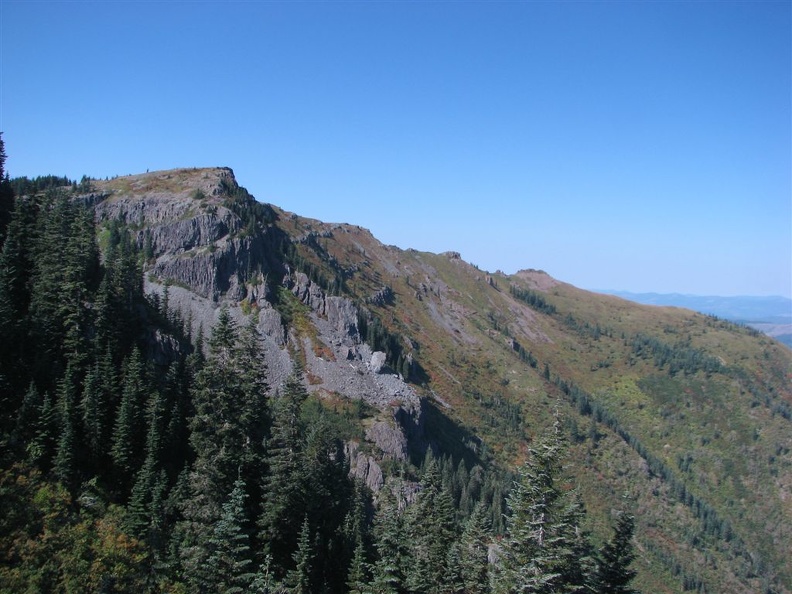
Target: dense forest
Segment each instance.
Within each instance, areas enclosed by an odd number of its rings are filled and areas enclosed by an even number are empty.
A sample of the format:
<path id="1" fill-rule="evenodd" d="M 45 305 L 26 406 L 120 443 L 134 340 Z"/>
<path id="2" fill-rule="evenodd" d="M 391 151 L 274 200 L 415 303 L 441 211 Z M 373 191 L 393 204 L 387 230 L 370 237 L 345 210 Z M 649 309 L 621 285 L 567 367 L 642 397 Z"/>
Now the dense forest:
<path id="1" fill-rule="evenodd" d="M 206 334 L 192 335 L 190 322 L 162 296 L 144 294 L 145 246 L 138 246 L 122 220 L 97 228 L 91 208 L 77 198 L 91 186 L 87 177 L 78 183 L 54 176 L 11 180 L 4 170 L 5 156 L 0 139 L 0 407 L 0 592 L 314 592 L 393 593 L 632 592 L 633 518 L 625 512 L 615 518 L 611 540 L 597 545 L 584 528 L 586 511 L 574 485 L 563 473 L 565 443 L 558 423 L 529 445 L 526 463 L 513 475 L 488 464 L 471 464 L 431 448 L 422 462 L 393 462 L 385 487 L 375 494 L 350 475 L 345 446 L 354 434 L 362 407 L 336 410 L 309 393 L 299 363 L 284 385 L 270 386 L 253 310 L 243 323 L 222 308 L 217 324 Z"/>

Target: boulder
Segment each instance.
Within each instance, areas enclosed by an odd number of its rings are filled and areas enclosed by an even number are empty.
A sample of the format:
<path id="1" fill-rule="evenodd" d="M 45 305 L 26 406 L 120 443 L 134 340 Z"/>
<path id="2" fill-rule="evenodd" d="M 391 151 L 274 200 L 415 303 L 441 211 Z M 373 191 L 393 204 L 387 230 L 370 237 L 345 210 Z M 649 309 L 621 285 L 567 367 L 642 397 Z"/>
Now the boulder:
<path id="1" fill-rule="evenodd" d="M 385 365 L 386 359 L 386 354 L 381 351 L 375 351 L 372 355 L 370 360 L 368 364 L 369 370 L 374 373 L 383 373 L 383 369 Z"/>

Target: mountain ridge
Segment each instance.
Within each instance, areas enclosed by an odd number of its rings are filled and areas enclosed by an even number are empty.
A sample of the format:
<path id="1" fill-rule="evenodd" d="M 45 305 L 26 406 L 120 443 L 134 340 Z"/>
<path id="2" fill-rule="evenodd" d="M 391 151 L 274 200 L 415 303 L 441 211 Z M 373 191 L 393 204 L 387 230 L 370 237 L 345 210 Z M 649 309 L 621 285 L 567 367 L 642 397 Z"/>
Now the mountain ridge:
<path id="1" fill-rule="evenodd" d="M 601 290 L 596 292 L 614 295 L 639 303 L 651 305 L 682 307 L 750 326 L 776 339 L 792 348 L 792 299 L 781 296 L 708 296 L 673 293 L 668 294 L 658 293 L 634 293 L 626 291 Z"/>
<path id="2" fill-rule="evenodd" d="M 392 464 L 417 462 L 429 451 L 511 469 L 525 459 L 528 445 L 561 418 L 570 446 L 565 472 L 579 489 L 591 514 L 588 527 L 600 541 L 606 538 L 610 517 L 625 509 L 636 516 L 637 585 L 650 592 L 792 590 L 792 533 L 792 440 L 789 429 L 792 416 L 792 354 L 775 341 L 751 329 L 686 310 L 647 306 L 577 288 L 531 268 L 511 275 L 481 271 L 454 252 L 435 254 L 383 245 L 369 231 L 351 224 L 325 223 L 258 202 L 238 184 L 229 168 L 178 169 L 90 182 L 93 189 L 74 198 L 93 205 L 100 248 L 114 221 L 123 221 L 145 258 L 145 290 L 181 312 L 196 334 L 210 331 L 225 307 L 239 322 L 254 321 L 261 336 L 271 389 L 277 390 L 297 364 L 305 370 L 307 389 L 328 406 L 361 400 L 375 412 L 360 421 L 363 438 L 347 449 L 356 456 L 351 466 L 376 490 L 389 482 L 388 469 Z"/>

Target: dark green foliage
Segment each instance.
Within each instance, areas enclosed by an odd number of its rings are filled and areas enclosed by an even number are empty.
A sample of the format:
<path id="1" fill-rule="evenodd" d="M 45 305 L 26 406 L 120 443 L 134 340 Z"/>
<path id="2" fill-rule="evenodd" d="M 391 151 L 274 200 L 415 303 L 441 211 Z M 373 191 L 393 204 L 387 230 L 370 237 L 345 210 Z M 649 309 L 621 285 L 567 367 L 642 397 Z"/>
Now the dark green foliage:
<path id="1" fill-rule="evenodd" d="M 399 509 L 399 505 L 394 495 L 386 489 L 380 493 L 380 501 L 374 523 L 375 547 L 377 557 L 372 569 L 372 580 L 370 586 L 370 591 L 376 594 L 396 594 L 407 591 L 406 582 L 409 564 L 409 553 L 404 516 Z"/>
<path id="2" fill-rule="evenodd" d="M 316 591 L 313 576 L 313 567 L 315 555 L 312 544 L 310 525 L 307 516 L 303 521 L 298 541 L 297 548 L 293 555 L 294 566 L 286 575 L 285 583 L 287 590 L 290 594 L 310 594 Z"/>
<path id="3" fill-rule="evenodd" d="M 77 459 L 80 455 L 78 436 L 77 388 L 72 367 L 70 364 L 58 386 L 57 408 L 58 426 L 59 434 L 53 466 L 54 475 L 61 483 L 68 487 L 74 487 L 78 478 Z"/>
<path id="4" fill-rule="evenodd" d="M 596 574 L 596 587 L 598 592 L 602 594 L 632 594 L 636 591 L 629 586 L 636 574 L 635 570 L 630 567 L 635 557 L 632 542 L 634 531 L 634 517 L 628 514 L 622 514 L 617 522 L 612 539 L 604 545 L 600 553 Z"/>
<path id="5" fill-rule="evenodd" d="M 556 307 L 550 303 L 539 293 L 527 289 L 523 289 L 514 285 L 510 285 L 509 291 L 512 296 L 540 312 L 551 315 L 556 314 Z"/>
<path id="6" fill-rule="evenodd" d="M 250 546 L 250 538 L 247 529 L 244 501 L 246 496 L 244 480 L 238 479 L 226 502 L 222 505 L 222 513 L 214 527 L 212 536 L 208 544 L 213 549 L 208 561 L 213 574 L 213 591 L 225 594 L 247 593 L 254 578 L 253 553 Z"/>
<path id="7" fill-rule="evenodd" d="M 448 553 L 452 544 L 457 538 L 455 516 L 451 494 L 444 488 L 440 468 L 434 459 L 430 458 L 424 469 L 423 477 L 420 482 L 420 490 L 407 516 L 407 536 L 411 551 L 411 560 L 407 583 L 410 590 L 435 594 L 440 593 L 451 569 L 457 569 L 448 566 Z"/>
<path id="8" fill-rule="evenodd" d="M 574 489 L 563 488 L 560 479 L 563 444 L 557 424 L 553 431 L 529 449 L 530 458 L 521 468 L 508 502 L 510 513 L 507 526 L 507 536 L 503 543 L 501 569 L 497 581 L 496 591 L 505 593 L 517 591 L 550 594 L 556 592 L 586 592 L 594 580 L 593 550 L 580 524 L 585 513 Z"/>
<path id="9" fill-rule="evenodd" d="M 6 229 L 11 218 L 11 214 L 13 210 L 14 196 L 14 192 L 5 169 L 6 155 L 1 131 L 0 133 L 0 246 L 3 243 Z"/>
<path id="10" fill-rule="evenodd" d="M 485 594 L 489 592 L 489 571 L 488 546 L 491 538 L 489 522 L 486 515 L 484 506 L 480 504 L 475 508 L 466 525 L 459 542 L 459 555 L 460 573 L 464 590 L 467 594 Z"/>
<path id="11" fill-rule="evenodd" d="M 122 486 L 127 487 L 131 484 L 134 474 L 142 463 L 144 454 L 145 426 L 144 413 L 149 390 L 146 378 L 146 369 L 139 350 L 135 349 L 126 362 L 124 366 L 120 405 L 117 414 L 112 436 L 111 456 L 115 469 L 116 474 Z"/>
<path id="12" fill-rule="evenodd" d="M 150 236 L 133 237 L 123 222 L 106 222 L 99 233 L 104 252 L 100 261 L 92 213 L 61 191 L 38 192 L 63 180 L 18 183 L 31 197 L 15 201 L 0 255 L 0 327 L 13 345 L 0 344 L 0 376 L 3 399 L 3 465 L 0 469 L 0 548 L 0 590 L 56 592 L 373 592 L 459 594 L 489 592 L 493 572 L 506 580 L 540 570 L 571 592 L 591 583 L 595 556 L 581 526 L 584 510 L 573 492 L 552 485 L 546 527 L 554 546 L 534 547 L 520 523 L 537 504 L 526 495 L 542 473 L 520 475 L 523 486 L 510 497 L 511 515 L 504 513 L 510 475 L 493 467 L 483 444 L 434 405 L 424 407 L 424 428 L 433 445 L 410 451 L 412 462 L 389 462 L 391 474 L 374 507 L 369 490 L 350 480 L 344 442 L 363 441 L 361 421 L 380 413 L 364 406 L 335 409 L 307 391 L 300 368 L 271 396 L 255 319 L 239 327 L 228 309 L 222 309 L 205 345 L 201 331 L 192 345 L 167 291 L 160 297 L 143 295 L 142 264 L 154 252 Z M 411 355 L 418 349 L 367 312 L 358 320 L 361 334 L 373 348 L 387 352 L 388 365 L 408 379 L 423 381 L 424 374 Z M 525 437 L 523 410 L 504 391 L 478 397 L 485 422 L 515 437 Z M 227 186 L 226 205 L 244 220 L 244 233 L 258 233 L 274 220 L 274 211 L 255 203 L 244 191 Z M 630 553 L 621 546 L 620 528 L 598 562 L 600 585 L 630 574 Z M 334 262 L 317 235 L 305 243 L 335 276 L 322 282 L 330 291 L 340 291 L 348 274 Z M 152 333 L 170 336 L 180 345 L 169 365 L 150 361 Z M 488 562 L 489 549 L 504 536 L 503 574 Z M 557 447 L 539 463 L 551 476 L 558 471 Z M 515 353 L 536 367 L 536 359 L 515 341 Z M 552 309 L 540 295 L 524 296 L 537 308 Z M 589 413 L 604 423 L 611 417 L 589 403 Z M 303 260 L 300 264 L 317 278 L 321 271 Z M 90 180 L 84 179 L 78 191 L 89 191 Z"/>
<path id="13" fill-rule="evenodd" d="M 49 190 L 58 189 L 71 188 L 76 182 L 65 176 L 45 175 L 36 177 L 31 179 L 24 176 L 10 179 L 9 183 L 15 195 L 20 197 L 27 196 L 31 196 L 43 193 Z"/>
<path id="14" fill-rule="evenodd" d="M 303 443 L 301 438 L 303 429 L 300 419 L 301 406 L 308 395 L 302 383 L 302 374 L 298 370 L 288 378 L 282 393 L 273 401 L 271 437 L 268 442 L 268 470 L 264 480 L 262 513 L 259 519 L 260 538 L 264 543 L 266 553 L 271 556 L 275 574 L 283 578 L 286 569 L 291 565 L 291 555 L 295 548 L 300 524 L 305 517 L 305 507 L 302 498 L 301 467 Z"/>
<path id="15" fill-rule="evenodd" d="M 631 343 L 634 356 L 645 359 L 651 358 L 658 369 L 668 369 L 669 375 L 673 376 L 681 371 L 686 375 L 690 375 L 700 371 L 708 373 L 715 373 L 721 371 L 722 365 L 718 359 L 707 354 L 703 351 L 684 343 L 675 345 L 665 343 L 654 337 L 642 334 L 637 334 L 632 338 Z"/>

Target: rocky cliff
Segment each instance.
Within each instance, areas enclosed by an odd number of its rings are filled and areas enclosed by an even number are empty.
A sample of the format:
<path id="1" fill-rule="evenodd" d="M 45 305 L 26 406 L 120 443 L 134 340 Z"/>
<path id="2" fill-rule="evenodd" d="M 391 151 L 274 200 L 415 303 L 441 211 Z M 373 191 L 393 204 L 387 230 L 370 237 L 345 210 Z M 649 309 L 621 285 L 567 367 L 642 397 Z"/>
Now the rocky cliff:
<path id="1" fill-rule="evenodd" d="M 790 591 L 792 543 L 792 353 L 774 341 L 748 329 L 680 309 L 652 308 L 582 291 L 533 269 L 510 275 L 480 271 L 454 252 L 431 254 L 382 245 L 366 229 L 311 220 L 257 202 L 238 185 L 230 168 L 209 168 L 157 172 L 95 182 L 91 197 L 100 227 L 115 219 L 124 221 L 148 258 L 144 274 L 147 292 L 163 294 L 198 328 L 208 332 L 224 305 L 241 321 L 254 315 L 262 338 L 271 389 L 276 391 L 298 360 L 304 367 L 307 388 L 325 401 L 362 401 L 378 412 L 362 421 L 364 440 L 346 444 L 351 472 L 377 490 L 388 477 L 381 471 L 387 461 L 418 460 L 428 449 L 481 463 L 511 466 L 524 458 L 525 444 L 561 415 L 571 445 L 568 471 L 580 487 L 593 518 L 591 527 L 602 539 L 612 511 L 627 506 L 637 515 L 639 585 L 646 591 L 678 593 L 692 583 L 712 592 Z"/>

